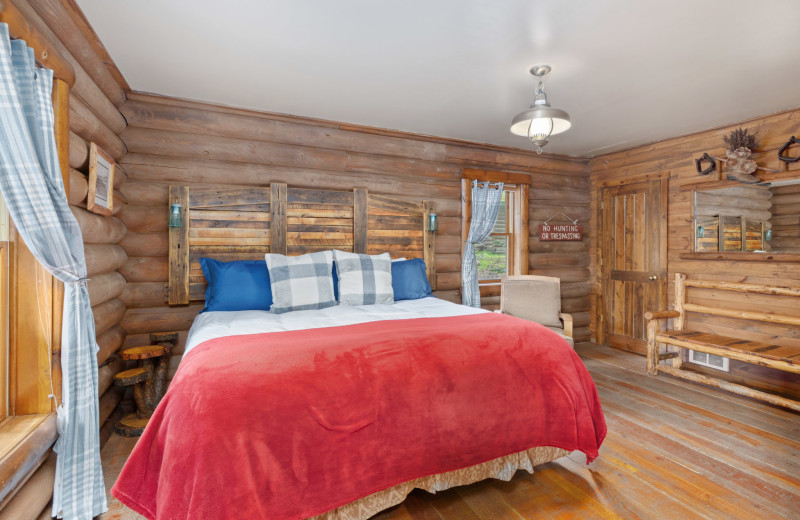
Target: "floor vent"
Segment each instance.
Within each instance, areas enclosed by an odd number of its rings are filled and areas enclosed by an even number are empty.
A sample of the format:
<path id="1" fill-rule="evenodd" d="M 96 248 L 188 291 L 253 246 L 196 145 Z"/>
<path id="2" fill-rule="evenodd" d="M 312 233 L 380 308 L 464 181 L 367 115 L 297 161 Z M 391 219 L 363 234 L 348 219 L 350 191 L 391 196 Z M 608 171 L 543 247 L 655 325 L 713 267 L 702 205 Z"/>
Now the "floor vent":
<path id="1" fill-rule="evenodd" d="M 689 351 L 689 362 L 715 369 L 727 372 L 729 371 L 729 359 L 721 356 L 690 350 Z"/>

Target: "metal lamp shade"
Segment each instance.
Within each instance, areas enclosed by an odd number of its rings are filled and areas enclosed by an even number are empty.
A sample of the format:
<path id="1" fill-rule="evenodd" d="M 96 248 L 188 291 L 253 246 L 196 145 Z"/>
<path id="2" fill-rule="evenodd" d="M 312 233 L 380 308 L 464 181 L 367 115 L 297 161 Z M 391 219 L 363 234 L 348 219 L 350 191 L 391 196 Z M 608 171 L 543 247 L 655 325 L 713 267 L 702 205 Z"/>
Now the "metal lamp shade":
<path id="1" fill-rule="evenodd" d="M 547 137 L 567 131 L 571 125 L 570 118 L 567 112 L 547 106 L 535 106 L 517 115 L 512 121 L 511 132 L 516 135 L 529 137 L 528 134 L 532 119 L 552 119 L 552 131 Z"/>

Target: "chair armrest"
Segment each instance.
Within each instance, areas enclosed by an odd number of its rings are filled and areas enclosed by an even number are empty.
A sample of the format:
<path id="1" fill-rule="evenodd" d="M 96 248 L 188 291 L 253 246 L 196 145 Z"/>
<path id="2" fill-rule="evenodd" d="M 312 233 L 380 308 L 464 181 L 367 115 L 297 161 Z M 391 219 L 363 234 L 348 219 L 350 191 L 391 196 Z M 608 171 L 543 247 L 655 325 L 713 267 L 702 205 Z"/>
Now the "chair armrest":
<path id="1" fill-rule="evenodd" d="M 566 313 L 559 313 L 559 318 L 563 321 L 564 325 L 564 334 L 572 339 L 573 335 L 573 315 Z"/>
<path id="2" fill-rule="evenodd" d="M 662 319 L 677 318 L 681 315 L 679 311 L 668 311 L 649 311 L 645 313 L 645 319 L 647 320 Z"/>

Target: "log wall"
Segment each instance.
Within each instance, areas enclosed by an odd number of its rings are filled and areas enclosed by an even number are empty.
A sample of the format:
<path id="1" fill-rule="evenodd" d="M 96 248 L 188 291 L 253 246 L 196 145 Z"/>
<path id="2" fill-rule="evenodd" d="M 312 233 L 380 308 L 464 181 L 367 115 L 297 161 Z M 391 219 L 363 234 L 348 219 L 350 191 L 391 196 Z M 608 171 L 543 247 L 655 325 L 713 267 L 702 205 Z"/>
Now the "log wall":
<path id="1" fill-rule="evenodd" d="M 800 162 L 787 167 L 777 159 L 777 151 L 791 136 L 800 133 L 800 110 L 795 110 L 597 157 L 590 160 L 591 176 L 592 218 L 595 223 L 597 218 L 599 187 L 604 182 L 666 174 L 669 178 L 668 221 L 667 243 L 669 280 L 673 280 L 676 272 L 683 272 L 690 278 L 735 281 L 776 285 L 800 285 L 800 262 L 750 261 L 728 258 L 716 260 L 689 258 L 693 245 L 693 184 L 743 187 L 737 182 L 718 182 L 713 175 L 699 177 L 693 161 L 705 152 L 717 156 L 724 156 L 725 145 L 721 137 L 740 126 L 757 131 L 760 142 L 759 150 L 752 157 L 761 166 L 778 169 L 782 173 L 758 175 L 771 179 L 800 178 Z M 695 329 L 748 339 L 800 346 L 800 330 L 757 322 L 749 322 L 690 314 L 688 325 Z M 784 372 L 769 371 L 756 366 L 732 363 L 730 379 L 741 383 L 800 396 L 800 379 Z M 800 309 L 782 307 L 780 300 L 713 291 L 698 291 L 688 296 L 709 305 L 777 312 L 800 315 Z M 593 234 L 591 239 L 592 303 L 592 334 L 596 338 L 597 302 L 601 287 L 598 277 L 598 237 Z M 671 282 L 668 289 L 670 307 L 673 299 L 673 288 Z"/>
<path id="2" fill-rule="evenodd" d="M 300 188 L 339 189 L 367 188 L 371 194 L 385 194 L 412 202 L 431 200 L 440 221 L 436 242 L 437 296 L 460 302 L 461 228 L 461 177 L 464 166 L 527 174 L 532 178 L 530 201 L 531 228 L 562 210 L 585 222 L 589 219 L 588 172 L 586 160 L 554 157 L 535 153 L 315 120 L 247 111 L 150 95 L 132 93 L 121 109 L 129 125 L 121 136 L 128 152 L 122 163 L 130 178 L 121 191 L 129 204 L 119 216 L 129 231 L 121 243 L 129 258 L 122 270 L 128 281 L 121 299 L 130 307 L 122 324 L 129 335 L 125 345 L 137 345 L 147 341 L 146 334 L 155 330 L 181 331 L 181 342 L 185 341 L 185 332 L 202 305 L 168 308 L 164 303 L 164 284 L 167 280 L 167 190 L 169 184 L 208 186 L 263 186 L 276 181 Z M 540 243 L 533 235 L 530 239 L 530 264 L 532 272 L 562 277 L 566 310 L 576 313 L 577 339 L 588 339 L 589 309 L 588 243 Z M 182 342 L 175 354 L 182 354 Z"/>
<path id="3" fill-rule="evenodd" d="M 67 190 L 72 211 L 78 221 L 84 238 L 89 279 L 88 287 L 97 330 L 100 404 L 100 425 L 104 423 L 121 399 L 113 385 L 113 376 L 122 369 L 122 362 L 114 354 L 124 343 L 125 333 L 120 324 L 126 309 L 121 298 L 127 280 L 119 270 L 128 261 L 124 249 L 117 245 L 127 232 L 125 225 L 116 216 L 104 217 L 85 210 L 88 187 L 88 143 L 93 141 L 119 161 L 127 152 L 119 134 L 127 125 L 118 108 L 127 97 L 114 75 L 118 72 L 112 61 L 97 53 L 102 47 L 93 32 L 82 22 L 83 16 L 72 3 L 58 0 L 8 0 L 35 32 L 75 70 L 75 82 L 69 94 L 69 164 L 71 168 Z M 7 514 L 11 518 L 38 518 L 40 514 L 47 518 L 56 458 L 52 456 L 20 487 L 0 515 Z M 115 177 L 115 215 L 123 209 L 125 202 L 119 190 L 127 180 L 124 170 L 119 168 Z M 79 31 L 77 23 L 83 24 Z M 111 432 L 106 426 L 105 433 Z"/>

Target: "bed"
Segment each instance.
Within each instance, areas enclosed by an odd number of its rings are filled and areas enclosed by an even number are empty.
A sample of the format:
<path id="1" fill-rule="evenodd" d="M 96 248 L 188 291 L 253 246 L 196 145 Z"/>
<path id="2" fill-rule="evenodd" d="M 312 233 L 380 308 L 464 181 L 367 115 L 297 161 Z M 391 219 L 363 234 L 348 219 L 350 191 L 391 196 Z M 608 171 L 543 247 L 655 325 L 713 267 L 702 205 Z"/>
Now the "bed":
<path id="1" fill-rule="evenodd" d="M 148 518 L 167 519 L 189 518 L 364 519 L 403 500 L 412 489 L 419 488 L 433 492 L 489 478 L 509 479 L 519 468 L 533 472 L 533 467 L 580 449 L 591 462 L 596 456 L 607 431 L 593 381 L 573 349 L 556 333 L 534 323 L 429 297 L 371 305 L 342 305 L 276 314 L 262 310 L 201 313 L 193 324 L 178 372 L 111 491 L 116 498 Z M 194 260 L 191 239 L 182 243 L 188 254 L 180 276 L 169 281 L 184 285 L 181 297 L 191 299 L 200 278 L 189 278 Z M 400 244 L 405 255 L 423 252 L 426 240 L 414 251 L 410 240 Z M 381 216 L 405 207 L 401 203 Z"/>

